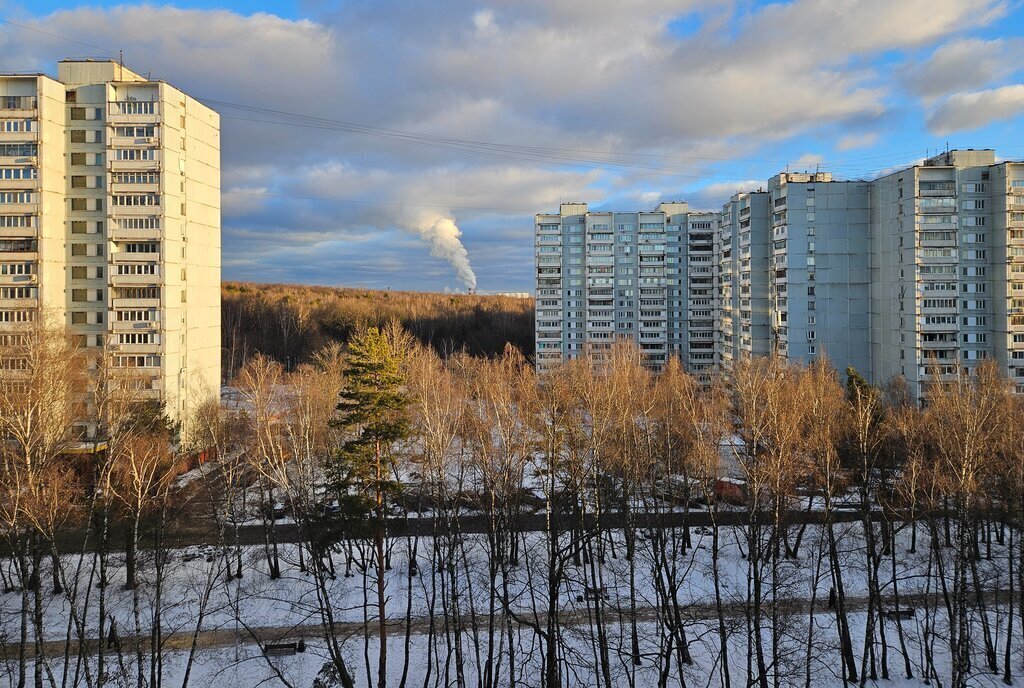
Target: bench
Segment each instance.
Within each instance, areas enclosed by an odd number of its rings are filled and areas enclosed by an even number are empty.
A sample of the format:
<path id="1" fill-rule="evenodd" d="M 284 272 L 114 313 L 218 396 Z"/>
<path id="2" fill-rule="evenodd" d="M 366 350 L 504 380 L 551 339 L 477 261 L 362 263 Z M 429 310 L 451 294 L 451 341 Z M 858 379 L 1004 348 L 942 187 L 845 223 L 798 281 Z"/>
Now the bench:
<path id="1" fill-rule="evenodd" d="M 610 597 L 606 589 L 604 587 L 597 589 L 589 587 L 584 587 L 584 594 L 576 597 L 578 602 L 591 601 L 602 599 L 606 601 L 610 599 Z"/>
<path id="2" fill-rule="evenodd" d="M 296 642 L 266 643 L 263 648 L 263 654 L 266 656 L 289 656 L 297 653 L 301 653 L 305 651 L 305 643 L 303 638 Z"/>
<path id="3" fill-rule="evenodd" d="M 915 617 L 915 609 L 911 608 L 900 608 L 896 609 L 891 609 L 883 611 L 885 618 L 889 620 L 900 620 L 911 619 Z"/>

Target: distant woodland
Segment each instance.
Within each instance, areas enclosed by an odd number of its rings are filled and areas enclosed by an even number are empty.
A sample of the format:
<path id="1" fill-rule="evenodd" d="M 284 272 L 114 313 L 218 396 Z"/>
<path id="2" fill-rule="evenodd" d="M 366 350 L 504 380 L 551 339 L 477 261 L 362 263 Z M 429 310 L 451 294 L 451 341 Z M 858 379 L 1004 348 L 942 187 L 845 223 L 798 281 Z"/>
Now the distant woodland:
<path id="1" fill-rule="evenodd" d="M 222 287 L 222 334 L 224 350 L 224 374 L 232 378 L 247 358 L 255 353 L 263 353 L 290 367 L 308 361 L 313 353 L 332 340 L 344 344 L 355 333 L 368 326 L 381 326 L 393 320 L 398 320 L 407 331 L 442 355 L 460 350 L 475 356 L 500 355 L 508 342 L 527 356 L 532 356 L 534 349 L 534 317 L 533 300 L 513 297 L 369 290 L 312 286 L 226 282 Z"/>

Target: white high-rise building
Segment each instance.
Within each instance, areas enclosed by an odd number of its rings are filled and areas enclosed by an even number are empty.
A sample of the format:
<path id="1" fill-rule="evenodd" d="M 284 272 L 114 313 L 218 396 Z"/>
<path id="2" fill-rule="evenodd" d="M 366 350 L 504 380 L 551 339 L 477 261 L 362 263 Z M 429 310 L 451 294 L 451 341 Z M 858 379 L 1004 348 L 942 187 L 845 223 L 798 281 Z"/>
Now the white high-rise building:
<path id="1" fill-rule="evenodd" d="M 146 396 L 162 404 L 170 418 L 185 419 L 194 404 L 218 392 L 220 379 L 220 138 L 218 114 L 167 83 L 147 79 L 112 61 L 64 61 L 59 64 L 57 80 L 42 74 L 0 74 L 0 334 L 15 332 L 19 324 L 48 316 L 67 325 L 85 347 L 108 350 L 114 366 L 135 369 Z"/>

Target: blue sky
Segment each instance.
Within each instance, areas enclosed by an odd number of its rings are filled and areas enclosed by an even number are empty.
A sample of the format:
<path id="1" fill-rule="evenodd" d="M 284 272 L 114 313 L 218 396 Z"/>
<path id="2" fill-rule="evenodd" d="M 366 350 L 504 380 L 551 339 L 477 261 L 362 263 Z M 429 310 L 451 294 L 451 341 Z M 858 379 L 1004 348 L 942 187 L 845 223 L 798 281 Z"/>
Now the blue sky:
<path id="1" fill-rule="evenodd" d="M 588 200 L 596 208 L 637 209 L 681 198 L 700 210 L 717 208 L 737 189 L 756 187 L 779 170 L 820 168 L 843 178 L 870 177 L 942 147 L 994 147 L 1002 158 L 1024 158 L 1024 10 L 1017 0 L 799 0 L 769 4 L 736 0 L 451 0 L 371 0 L 256 3 L 239 0 L 196 0 L 163 5 L 1 0 L 0 70 L 54 72 L 57 59 L 124 53 L 127 66 L 170 82 L 206 101 L 223 114 L 224 278 L 428 290 L 463 289 L 474 281 L 484 291 L 532 290 L 532 214 L 556 210 L 559 200 Z"/>

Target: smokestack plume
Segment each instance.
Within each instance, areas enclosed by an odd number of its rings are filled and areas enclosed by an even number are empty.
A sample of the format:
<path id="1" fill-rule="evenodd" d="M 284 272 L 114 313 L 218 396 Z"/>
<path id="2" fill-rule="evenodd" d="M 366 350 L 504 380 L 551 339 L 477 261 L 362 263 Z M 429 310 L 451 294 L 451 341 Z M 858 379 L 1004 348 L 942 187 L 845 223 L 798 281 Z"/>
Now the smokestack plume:
<path id="1" fill-rule="evenodd" d="M 472 290 L 477 287 L 477 279 L 474 271 L 471 266 L 467 250 L 461 241 L 462 232 L 451 217 L 435 213 L 429 213 L 418 218 L 413 224 L 414 229 L 429 243 L 431 255 L 446 260 L 454 269 L 458 278 L 467 289 Z"/>

